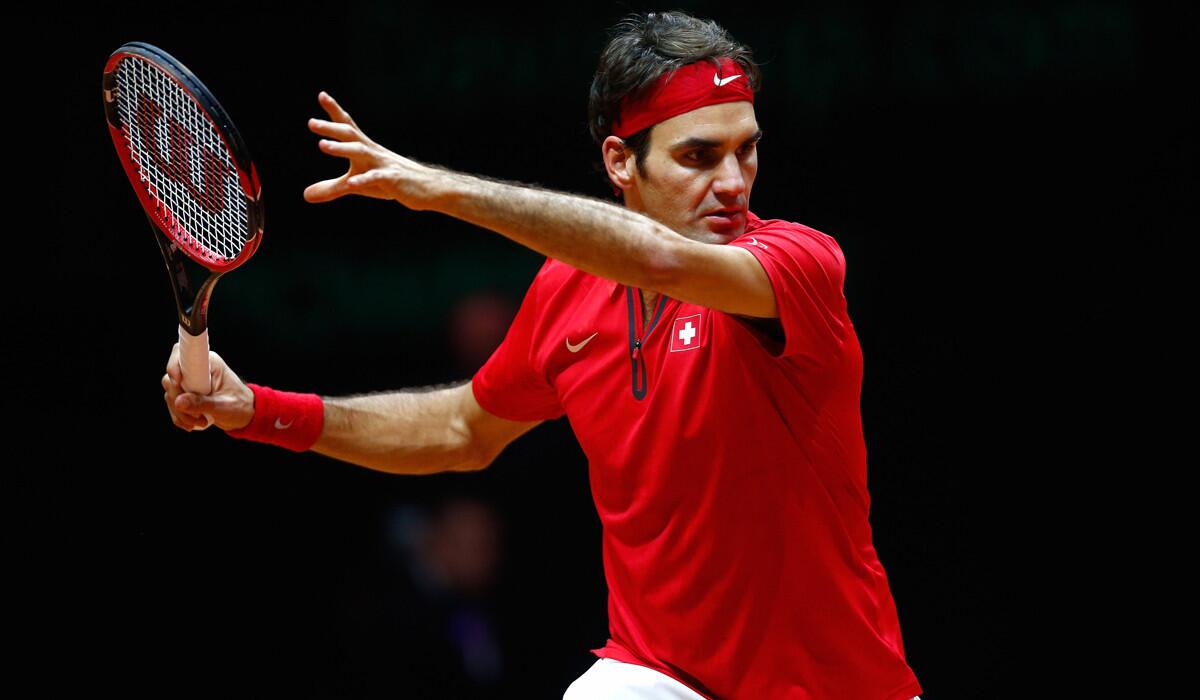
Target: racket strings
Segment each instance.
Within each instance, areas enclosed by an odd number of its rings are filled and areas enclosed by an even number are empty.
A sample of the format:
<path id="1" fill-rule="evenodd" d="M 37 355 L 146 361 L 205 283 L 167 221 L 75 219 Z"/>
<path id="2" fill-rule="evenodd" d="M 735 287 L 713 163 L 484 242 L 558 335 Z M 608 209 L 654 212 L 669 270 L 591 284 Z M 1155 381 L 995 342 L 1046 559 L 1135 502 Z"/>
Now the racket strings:
<path id="1" fill-rule="evenodd" d="M 212 262 L 224 262 L 237 257 L 250 237 L 249 213 L 235 166 L 224 142 L 210 120 L 187 93 L 169 76 L 144 60 L 125 58 L 117 67 L 117 105 L 123 135 L 141 181 L 155 201 L 164 227 L 171 231 L 179 242 Z"/>

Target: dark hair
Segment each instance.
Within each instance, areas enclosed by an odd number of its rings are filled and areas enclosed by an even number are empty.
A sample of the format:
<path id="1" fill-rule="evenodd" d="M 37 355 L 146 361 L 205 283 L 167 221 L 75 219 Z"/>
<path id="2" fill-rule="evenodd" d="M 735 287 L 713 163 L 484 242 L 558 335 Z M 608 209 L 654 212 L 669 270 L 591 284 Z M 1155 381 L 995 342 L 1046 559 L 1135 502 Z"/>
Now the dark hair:
<path id="1" fill-rule="evenodd" d="M 599 146 L 612 132 L 612 126 L 619 114 L 622 100 L 629 96 L 636 97 L 654 84 L 663 74 L 701 60 L 710 60 L 718 64 L 720 58 L 727 57 L 737 62 L 745 72 L 752 91 L 757 92 L 761 85 L 761 73 L 748 47 L 738 43 L 717 22 L 695 18 L 681 11 L 640 13 L 629 14 L 611 29 L 609 42 L 603 50 L 590 88 L 588 104 L 588 127 L 593 138 Z M 636 165 L 640 168 L 649 148 L 651 126 L 624 139 L 627 146 L 633 150 Z M 606 173 L 601 162 L 599 171 Z"/>

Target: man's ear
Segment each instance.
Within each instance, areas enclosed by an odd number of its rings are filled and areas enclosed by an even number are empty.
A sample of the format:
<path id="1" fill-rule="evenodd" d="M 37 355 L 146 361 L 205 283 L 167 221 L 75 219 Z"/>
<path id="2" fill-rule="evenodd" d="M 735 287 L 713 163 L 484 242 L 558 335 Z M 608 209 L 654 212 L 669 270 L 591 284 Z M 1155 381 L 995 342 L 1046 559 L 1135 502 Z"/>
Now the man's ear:
<path id="1" fill-rule="evenodd" d="M 609 179 L 614 188 L 614 194 L 618 194 L 622 191 L 630 189 L 633 185 L 636 174 L 636 168 L 633 151 L 625 146 L 625 142 L 616 136 L 610 135 L 604 141 L 602 145 L 602 155 Z"/>

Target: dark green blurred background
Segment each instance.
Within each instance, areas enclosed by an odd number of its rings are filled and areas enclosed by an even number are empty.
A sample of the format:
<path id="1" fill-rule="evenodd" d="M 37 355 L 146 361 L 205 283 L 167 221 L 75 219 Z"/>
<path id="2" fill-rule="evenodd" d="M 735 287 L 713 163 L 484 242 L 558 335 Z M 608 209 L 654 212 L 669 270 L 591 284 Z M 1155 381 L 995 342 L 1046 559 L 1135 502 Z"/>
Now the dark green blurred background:
<path id="1" fill-rule="evenodd" d="M 17 21 L 8 131 L 33 184 L 9 198 L 14 259 L 5 280 L 16 321 L 5 323 L 10 448 L 5 469 L 10 633 L 21 651 L 12 661 L 47 691 L 77 682 L 134 695 L 176 695 L 181 689 L 299 697 L 558 697 L 607 637 L 599 526 L 588 492 L 585 460 L 564 420 L 538 427 L 480 474 L 398 477 L 170 426 L 158 383 L 176 331 L 159 255 L 115 156 L 101 115 L 100 74 L 107 55 L 127 40 L 151 42 L 179 58 L 215 92 L 249 144 L 263 181 L 267 223 L 261 251 L 216 288 L 210 317 L 212 345 L 243 378 L 282 389 L 338 395 L 467 379 L 481 360 L 461 334 L 476 321 L 511 316 L 542 258 L 489 231 L 371 199 L 306 205 L 302 188 L 343 172 L 342 162 L 321 154 L 306 127 L 320 89 L 335 95 L 373 139 L 400 153 L 457 169 L 605 197 L 586 123 L 586 93 L 608 27 L 639 4 L 438 6 L 354 2 L 278 10 L 235 4 L 128 5 Z M 1195 91 L 1180 69 L 1194 44 L 1195 12 L 1157 15 L 1132 2 L 988 3 L 966 6 L 918 3 L 879 11 L 861 3 L 679 3 L 672 6 L 716 19 L 754 49 L 766 79 L 755 108 L 765 133 L 751 207 L 760 217 L 798 220 L 836 237 L 849 262 L 845 291 L 866 360 L 863 402 L 875 543 L 892 583 L 909 659 L 929 699 L 1014 696 L 1048 657 L 1035 646 L 1070 646 L 1098 621 L 1084 601 L 1101 577 L 1084 543 L 1122 544 L 1086 515 L 1102 460 L 1126 458 L 1112 427 L 1153 405 L 1116 401 L 1136 381 L 1128 371 L 1167 364 L 1155 354 L 1128 361 L 1139 332 L 1163 327 L 1157 269 L 1195 203 Z M 443 505 L 467 501 L 486 513 L 499 555 L 494 583 L 470 605 L 443 609 L 405 588 L 406 538 Z M 469 608 L 500 655 L 472 673 L 453 615 Z"/>

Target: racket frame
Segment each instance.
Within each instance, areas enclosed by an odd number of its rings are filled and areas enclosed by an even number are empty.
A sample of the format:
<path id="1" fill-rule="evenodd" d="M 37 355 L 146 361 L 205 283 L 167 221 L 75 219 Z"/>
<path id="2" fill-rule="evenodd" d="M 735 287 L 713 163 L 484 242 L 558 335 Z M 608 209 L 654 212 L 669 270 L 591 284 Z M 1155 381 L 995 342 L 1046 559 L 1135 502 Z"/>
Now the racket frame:
<path id="1" fill-rule="evenodd" d="M 159 48 L 143 42 L 128 42 L 112 53 L 105 64 L 102 81 L 105 116 L 118 158 L 143 209 L 163 257 L 178 315 L 181 367 L 185 390 L 207 395 L 211 392 L 207 322 L 208 308 L 214 286 L 223 274 L 241 265 L 255 253 L 261 241 L 264 223 L 261 187 L 256 168 L 243 139 L 224 109 L 202 82 L 180 62 Z M 195 238 L 184 229 L 176 217 L 153 192 L 151 183 L 143 179 L 126 143 L 118 108 L 117 66 L 124 60 L 143 60 L 175 82 L 207 117 L 234 163 L 247 214 L 247 229 L 240 252 L 232 260 L 202 253 Z M 206 280 L 193 292 L 182 256 L 186 256 L 211 272 Z M 207 416 L 205 428 L 212 424 L 212 416 Z"/>

